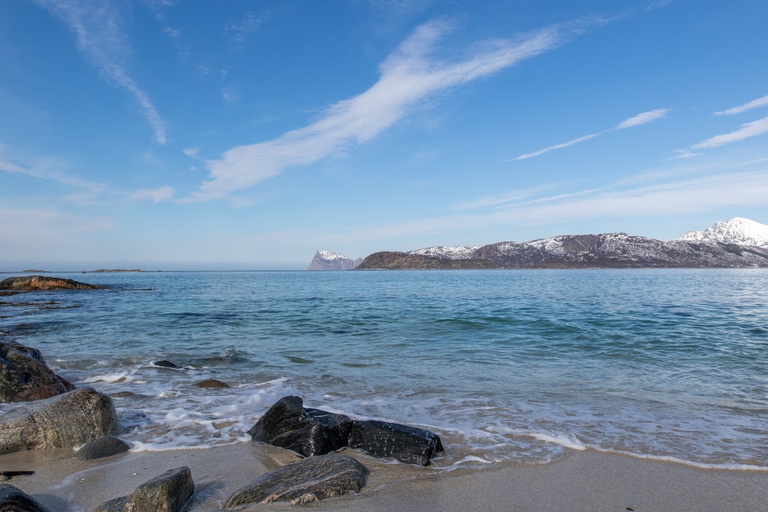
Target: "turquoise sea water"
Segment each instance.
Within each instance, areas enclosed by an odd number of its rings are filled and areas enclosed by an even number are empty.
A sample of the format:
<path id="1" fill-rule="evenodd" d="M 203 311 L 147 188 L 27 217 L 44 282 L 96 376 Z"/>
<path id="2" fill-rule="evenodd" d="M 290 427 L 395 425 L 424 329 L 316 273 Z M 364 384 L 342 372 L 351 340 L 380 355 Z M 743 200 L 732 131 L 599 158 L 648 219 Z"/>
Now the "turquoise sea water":
<path id="1" fill-rule="evenodd" d="M 184 272 L 56 275 L 109 286 L 107 290 L 39 292 L 0 297 L 0 333 L 41 350 L 53 367 L 78 385 L 90 385 L 107 393 L 132 392 L 114 399 L 135 451 L 248 442 L 245 432 L 272 403 L 288 393 L 303 396 L 305 404 L 364 418 L 376 418 L 423 426 L 440 434 L 449 450 L 434 462 L 437 468 L 480 466 L 497 461 L 540 463 L 558 459 L 570 449 L 591 448 L 721 467 L 768 467 L 768 270 L 530 270 L 520 271 L 334 272 Z M 199 389 L 192 384 L 211 377 L 232 385 L 227 389 Z M 159 368 L 151 363 L 160 359 L 172 360 L 180 369 Z"/>

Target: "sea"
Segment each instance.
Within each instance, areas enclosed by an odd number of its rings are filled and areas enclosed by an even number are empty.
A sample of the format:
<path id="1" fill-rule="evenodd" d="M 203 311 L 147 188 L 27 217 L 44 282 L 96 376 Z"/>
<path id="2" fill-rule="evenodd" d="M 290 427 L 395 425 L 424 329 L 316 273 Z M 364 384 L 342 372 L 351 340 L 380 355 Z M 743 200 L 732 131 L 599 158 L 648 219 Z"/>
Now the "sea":
<path id="1" fill-rule="evenodd" d="M 0 296 L 0 338 L 38 348 L 55 371 L 79 386 L 90 386 L 112 396 L 125 431 L 121 436 L 138 452 L 210 447 L 252 442 L 246 431 L 282 396 L 299 395 L 306 405 L 363 419 L 377 419 L 422 427 L 440 435 L 446 450 L 432 461 L 436 471 L 493 467 L 499 463 L 548 464 L 581 450 L 597 450 L 709 468 L 768 471 L 768 269 L 635 269 L 629 270 L 355 271 L 337 272 L 283 271 L 48 274 L 106 286 L 100 290 L 34 292 Z M 209 378 L 224 381 L 228 388 L 201 388 L 194 385 Z M 163 359 L 178 366 L 171 369 L 155 364 Z"/>

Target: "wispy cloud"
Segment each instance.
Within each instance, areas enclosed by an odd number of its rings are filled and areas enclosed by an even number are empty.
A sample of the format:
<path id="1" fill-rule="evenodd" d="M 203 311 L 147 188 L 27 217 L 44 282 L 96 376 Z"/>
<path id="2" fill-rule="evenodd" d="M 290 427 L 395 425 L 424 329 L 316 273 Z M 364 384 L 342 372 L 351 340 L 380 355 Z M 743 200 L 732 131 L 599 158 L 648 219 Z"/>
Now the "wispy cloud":
<path id="1" fill-rule="evenodd" d="M 438 21 L 421 25 L 380 66 L 380 78 L 371 88 L 359 95 L 333 105 L 322 114 L 318 120 L 305 127 L 287 133 L 273 140 L 232 148 L 219 159 L 206 161 L 211 180 L 203 183 L 190 199 L 200 201 L 224 197 L 236 190 L 250 187 L 268 178 L 279 175 L 289 166 L 308 165 L 341 152 L 350 144 L 367 142 L 402 119 L 412 108 L 432 95 L 494 74 L 523 60 L 539 55 L 560 45 L 571 33 L 571 27 L 555 26 L 524 34 L 512 40 L 493 40 L 474 47 L 465 58 L 450 61 L 440 60 L 434 56 L 436 43 L 452 29 L 451 23 Z"/>
<path id="2" fill-rule="evenodd" d="M 144 189 L 136 191 L 128 197 L 128 202 L 136 202 L 150 200 L 155 203 L 168 201 L 173 198 L 175 191 L 173 187 L 167 186 L 163 186 L 155 189 Z"/>
<path id="3" fill-rule="evenodd" d="M 613 128 L 605 131 L 591 134 L 573 139 L 567 142 L 551 146 L 529 153 L 524 154 L 504 161 L 506 162 L 524 160 L 542 155 L 551 151 L 568 147 L 584 142 L 597 137 L 604 133 L 617 130 L 620 130 L 636 126 L 647 124 L 663 117 L 669 112 L 669 109 L 657 109 L 645 112 L 638 114 L 623 121 Z"/>
<path id="4" fill-rule="evenodd" d="M 182 153 L 190 157 L 191 158 L 197 159 L 198 157 L 199 148 L 195 147 L 193 148 L 187 148 L 182 150 Z"/>
<path id="5" fill-rule="evenodd" d="M 629 118 L 616 125 L 615 130 L 620 130 L 649 123 L 666 116 L 670 109 L 663 108 L 661 109 L 657 109 L 641 113 L 635 116 Z"/>
<path id="6" fill-rule="evenodd" d="M 760 98 L 753 100 L 742 105 L 725 110 L 721 111 L 714 112 L 714 115 L 733 115 L 742 113 L 753 109 L 762 107 L 768 105 L 768 95 L 767 95 Z"/>
<path id="7" fill-rule="evenodd" d="M 224 30 L 228 38 L 235 43 L 241 48 L 242 43 L 244 43 L 251 34 L 259 30 L 260 27 L 269 20 L 271 16 L 271 12 L 256 13 L 250 10 L 241 21 L 232 21 L 224 26 Z"/>
<path id="8" fill-rule="evenodd" d="M 736 130 L 728 133 L 715 136 L 698 143 L 691 146 L 690 149 L 695 150 L 719 147 L 749 138 L 754 137 L 768 133 L 768 117 L 743 124 Z M 685 150 L 679 150 L 684 152 Z"/>
<path id="9" fill-rule="evenodd" d="M 555 145 L 529 153 L 521 155 L 512 159 L 506 160 L 507 161 L 523 160 L 542 155 L 551 151 L 572 146 L 579 143 L 592 139 L 599 136 L 599 133 L 594 133 L 574 139 L 567 142 Z"/>
<path id="10" fill-rule="evenodd" d="M 13 174 L 22 175 L 46 181 L 53 181 L 79 190 L 75 193 L 67 196 L 64 199 L 79 203 L 89 202 L 99 195 L 111 192 L 107 185 L 86 180 L 63 172 L 54 168 L 56 164 L 46 163 L 31 166 L 19 163 L 17 158 L 0 142 L 0 171 Z"/>
<path id="11" fill-rule="evenodd" d="M 64 22 L 75 34 L 79 50 L 100 72 L 107 80 L 127 93 L 139 107 L 144 117 L 153 129 L 156 141 L 160 144 L 166 144 L 166 131 L 165 124 L 147 95 L 127 73 L 124 62 L 129 51 L 129 45 L 121 26 L 121 18 L 118 4 L 104 0 L 35 0 L 36 3 Z"/>

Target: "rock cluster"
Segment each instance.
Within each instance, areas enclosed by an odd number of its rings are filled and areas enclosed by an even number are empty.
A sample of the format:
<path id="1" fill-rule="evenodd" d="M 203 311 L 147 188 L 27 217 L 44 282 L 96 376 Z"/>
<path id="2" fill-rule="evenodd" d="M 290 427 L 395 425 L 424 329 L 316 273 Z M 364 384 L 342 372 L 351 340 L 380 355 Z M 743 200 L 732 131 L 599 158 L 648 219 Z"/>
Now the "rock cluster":
<path id="1" fill-rule="evenodd" d="M 70 279 L 57 278 L 38 275 L 31 276 L 11 277 L 0 282 L 0 289 L 6 289 L 24 291 L 46 290 L 75 289 L 83 290 L 88 289 L 100 289 L 105 287 L 80 282 Z"/>
<path id="2" fill-rule="evenodd" d="M 360 449 L 376 457 L 393 458 L 405 463 L 429 465 L 434 454 L 444 451 L 439 436 L 426 430 L 404 425 L 373 420 L 361 421 L 352 419 L 344 415 L 332 413 L 318 409 L 304 408 L 302 398 L 294 396 L 289 396 L 281 399 L 268 410 L 248 432 L 254 440 L 289 449 L 307 457 L 326 454 L 344 447 Z"/>

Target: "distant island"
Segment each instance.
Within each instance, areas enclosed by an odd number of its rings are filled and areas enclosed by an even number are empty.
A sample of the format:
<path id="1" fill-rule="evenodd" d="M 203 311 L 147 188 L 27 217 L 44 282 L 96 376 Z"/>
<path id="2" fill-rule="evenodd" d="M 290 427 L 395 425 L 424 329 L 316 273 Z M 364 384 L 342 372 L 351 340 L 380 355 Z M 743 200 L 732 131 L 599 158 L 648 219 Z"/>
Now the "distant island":
<path id="1" fill-rule="evenodd" d="M 707 230 L 688 232 L 677 240 L 665 241 L 622 233 L 564 235 L 524 242 L 502 242 L 481 246 L 429 247 L 407 252 L 384 251 L 371 254 L 354 268 L 358 270 L 483 269 L 585 268 L 768 268 L 768 226 L 748 219 L 736 218 L 719 222 Z"/>
<path id="2" fill-rule="evenodd" d="M 327 271 L 331 270 L 335 271 L 342 270 L 350 270 L 355 268 L 361 264 L 363 260 L 360 258 L 354 260 L 338 253 L 322 250 L 318 250 L 315 255 L 307 270 L 318 270 Z"/>
<path id="3" fill-rule="evenodd" d="M 156 271 L 149 271 L 137 269 L 99 269 L 95 270 L 87 271 L 87 273 L 119 273 L 136 272 L 134 273 L 143 272 L 162 272 L 158 270 Z"/>

